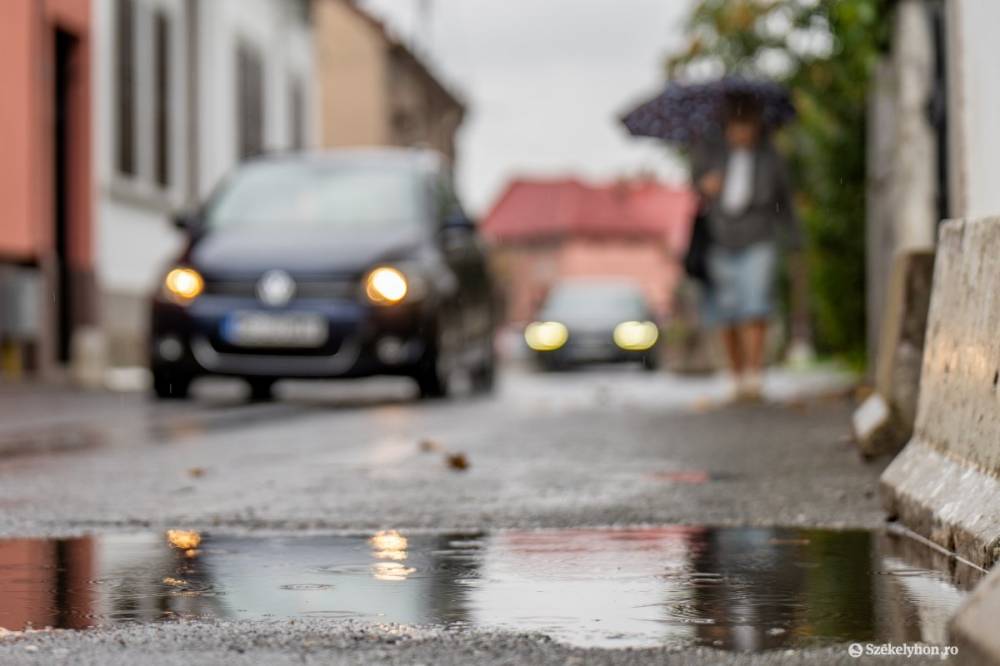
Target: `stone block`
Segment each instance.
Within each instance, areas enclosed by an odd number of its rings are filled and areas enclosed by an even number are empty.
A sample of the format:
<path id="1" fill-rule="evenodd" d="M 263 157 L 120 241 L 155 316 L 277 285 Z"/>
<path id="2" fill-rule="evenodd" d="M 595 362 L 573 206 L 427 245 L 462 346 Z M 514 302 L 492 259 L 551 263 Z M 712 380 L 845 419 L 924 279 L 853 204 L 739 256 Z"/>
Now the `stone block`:
<path id="1" fill-rule="evenodd" d="M 1000 610 L 1000 569 L 996 569 L 983 580 L 951 620 L 948 628 L 949 642 L 959 648 L 957 663 L 973 665 L 991 665 L 1000 664 L 1000 634 L 996 631 Z"/>
<path id="2" fill-rule="evenodd" d="M 898 452 L 912 435 L 917 408 L 924 341 L 933 279 L 934 253 L 926 250 L 914 250 L 901 253 L 894 260 L 886 294 L 875 375 L 875 395 L 859 408 L 855 416 L 855 437 L 863 455 L 869 457 Z M 872 420 L 877 410 L 881 418 Z M 884 406 L 884 413 L 876 408 Z"/>
<path id="3" fill-rule="evenodd" d="M 913 530 L 978 565 L 989 568 L 996 560 L 1000 549 L 1000 218 L 948 222 L 943 225 L 935 265 L 921 375 L 915 432 L 903 452 L 887 468 L 881 479 L 883 501 L 888 511 Z"/>

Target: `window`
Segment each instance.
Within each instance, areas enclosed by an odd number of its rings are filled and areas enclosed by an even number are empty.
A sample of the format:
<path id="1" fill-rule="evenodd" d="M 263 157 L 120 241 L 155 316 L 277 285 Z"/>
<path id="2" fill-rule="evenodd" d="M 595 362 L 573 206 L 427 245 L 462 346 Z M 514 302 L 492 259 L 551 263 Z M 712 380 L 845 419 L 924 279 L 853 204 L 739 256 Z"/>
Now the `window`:
<path id="1" fill-rule="evenodd" d="M 290 140 L 290 147 L 294 150 L 301 150 L 306 147 L 305 130 L 305 94 L 303 85 L 301 80 L 297 78 L 292 78 L 290 83 L 289 106 L 290 126 L 289 124 Z"/>
<path id="2" fill-rule="evenodd" d="M 135 67 L 134 0 L 118 0 L 116 7 L 116 73 L 117 85 L 115 105 L 116 109 L 117 145 L 116 157 L 118 170 L 123 174 L 130 176 L 136 175 L 135 117 Z"/>
<path id="3" fill-rule="evenodd" d="M 264 81 L 263 65 L 260 57 L 249 45 L 243 44 L 238 47 L 237 58 L 237 117 L 239 158 L 243 160 L 257 155 L 263 152 L 264 128 Z"/>
<path id="4" fill-rule="evenodd" d="M 169 111 L 170 67 L 170 20 L 164 12 L 158 11 L 154 16 L 153 46 L 154 66 L 154 160 L 154 172 L 155 182 L 164 188 L 168 188 L 170 184 L 170 176 L 171 160 L 169 134 L 170 115 Z"/>

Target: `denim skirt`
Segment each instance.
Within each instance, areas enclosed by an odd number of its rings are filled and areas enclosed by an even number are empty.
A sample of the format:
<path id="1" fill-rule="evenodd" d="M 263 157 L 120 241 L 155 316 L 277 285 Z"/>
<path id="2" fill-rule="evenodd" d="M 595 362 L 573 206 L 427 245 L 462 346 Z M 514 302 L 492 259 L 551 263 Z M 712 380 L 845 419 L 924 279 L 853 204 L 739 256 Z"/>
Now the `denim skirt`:
<path id="1" fill-rule="evenodd" d="M 732 250 L 715 246 L 710 249 L 708 255 L 708 268 L 713 283 L 706 295 L 704 317 L 710 325 L 729 325 L 770 318 L 773 311 L 773 294 L 777 261 L 777 249 L 774 242 L 765 241 L 736 250 Z"/>

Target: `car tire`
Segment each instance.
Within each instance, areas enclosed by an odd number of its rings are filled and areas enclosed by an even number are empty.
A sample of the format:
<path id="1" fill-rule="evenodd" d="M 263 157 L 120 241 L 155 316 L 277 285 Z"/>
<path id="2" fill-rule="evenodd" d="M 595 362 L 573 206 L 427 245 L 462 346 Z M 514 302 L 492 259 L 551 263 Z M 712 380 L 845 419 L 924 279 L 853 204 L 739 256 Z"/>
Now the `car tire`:
<path id="1" fill-rule="evenodd" d="M 415 373 L 414 378 L 418 386 L 420 399 L 438 399 L 447 397 L 449 393 L 449 379 L 442 366 L 438 344 L 428 347 Z"/>
<path id="2" fill-rule="evenodd" d="M 246 380 L 250 390 L 249 400 L 252 402 L 269 402 L 274 400 L 274 389 L 275 380 L 254 378 Z"/>
<path id="3" fill-rule="evenodd" d="M 152 389 L 154 397 L 159 400 L 184 400 L 189 398 L 192 379 L 190 376 L 165 370 L 161 370 L 153 369 L 153 376 Z"/>
<path id="4" fill-rule="evenodd" d="M 488 394 L 494 391 L 496 383 L 496 362 L 494 357 L 491 353 L 486 361 L 472 371 L 471 376 L 471 382 L 473 391 L 477 393 Z"/>
<path id="5" fill-rule="evenodd" d="M 643 369 L 647 372 L 654 372 L 658 370 L 659 366 L 659 362 L 657 358 L 654 354 L 649 354 L 643 357 L 642 364 Z"/>

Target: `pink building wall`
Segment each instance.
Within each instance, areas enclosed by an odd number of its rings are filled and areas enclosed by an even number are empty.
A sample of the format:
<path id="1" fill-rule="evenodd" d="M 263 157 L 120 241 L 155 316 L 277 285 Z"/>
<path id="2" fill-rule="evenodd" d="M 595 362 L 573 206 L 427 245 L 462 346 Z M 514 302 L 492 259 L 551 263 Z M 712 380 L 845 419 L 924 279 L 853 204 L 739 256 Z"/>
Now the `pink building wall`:
<path id="1" fill-rule="evenodd" d="M 93 234 L 92 133 L 91 0 L 1 0 L 0 5 L 0 189 L 0 264 L 11 263 L 39 269 L 44 283 L 43 292 L 51 294 L 57 283 L 55 255 L 55 137 L 56 29 L 69 33 L 76 39 L 69 66 L 71 76 L 65 95 L 72 113 L 68 118 L 66 152 L 67 267 L 71 281 L 74 322 L 92 320 Z M 41 336 L 37 343 L 37 365 L 43 369 L 51 364 L 56 315 L 49 299 L 45 299 Z"/>

